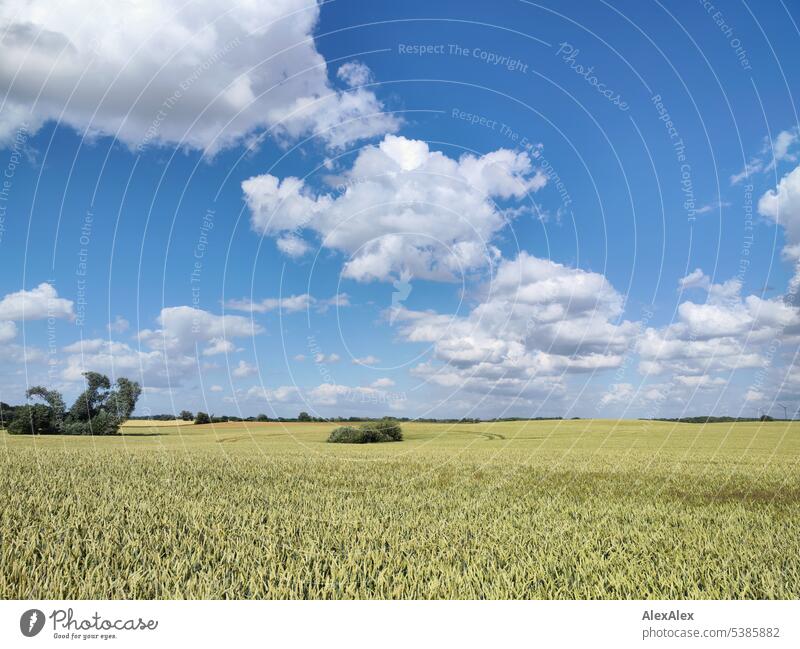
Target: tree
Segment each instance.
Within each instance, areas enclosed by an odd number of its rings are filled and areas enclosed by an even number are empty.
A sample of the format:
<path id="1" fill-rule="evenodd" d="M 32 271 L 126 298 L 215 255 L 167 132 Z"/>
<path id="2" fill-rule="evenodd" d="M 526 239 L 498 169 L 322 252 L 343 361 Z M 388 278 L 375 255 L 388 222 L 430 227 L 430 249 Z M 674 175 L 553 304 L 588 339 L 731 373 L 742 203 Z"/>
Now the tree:
<path id="1" fill-rule="evenodd" d="M 104 375 L 94 372 L 83 372 L 86 382 L 86 389 L 76 400 L 70 410 L 69 415 L 71 422 L 87 422 L 97 415 L 106 398 L 106 393 L 111 387 L 109 379 Z"/>
<path id="2" fill-rule="evenodd" d="M 8 432 L 11 434 L 56 434 L 60 431 L 52 427 L 52 419 L 50 407 L 39 403 L 20 406 L 16 410 L 14 420 L 8 425 Z"/>
<path id="3" fill-rule="evenodd" d="M 16 409 L 15 407 L 0 401 L 0 429 L 7 428 L 10 423 L 14 418 L 14 414 Z"/>
<path id="4" fill-rule="evenodd" d="M 141 388 L 139 384 L 124 378 L 119 378 L 116 383 L 116 389 L 109 394 L 104 407 L 119 420 L 120 424 L 129 419 L 135 407 L 136 402 L 141 394 Z"/>
<path id="5" fill-rule="evenodd" d="M 313 421 L 311 417 L 307 412 L 303 411 L 299 413 L 298 417 L 298 421 L 303 422 L 308 422 Z"/>
<path id="6" fill-rule="evenodd" d="M 265 414 L 261 413 L 257 415 L 256 420 L 256 421 L 261 422 L 269 422 L 269 417 Z"/>
<path id="7" fill-rule="evenodd" d="M 31 387 L 25 394 L 30 399 L 36 397 L 45 402 L 26 405 L 15 409 L 14 417 L 8 428 L 9 432 L 15 434 L 38 434 L 111 435 L 118 433 L 121 424 L 131 416 L 141 392 L 140 384 L 124 378 L 119 378 L 112 391 L 110 382 L 107 376 L 94 372 L 84 373 L 87 387 L 78 397 L 67 413 L 62 395 L 57 391 L 38 386 Z"/>
<path id="8" fill-rule="evenodd" d="M 180 419 L 184 421 L 191 421 L 195 418 L 194 417 L 193 413 L 187 410 L 182 410 L 179 415 Z"/>
<path id="9" fill-rule="evenodd" d="M 211 419 L 207 413 L 201 411 L 198 412 L 194 422 L 196 424 L 207 424 L 211 423 Z"/>

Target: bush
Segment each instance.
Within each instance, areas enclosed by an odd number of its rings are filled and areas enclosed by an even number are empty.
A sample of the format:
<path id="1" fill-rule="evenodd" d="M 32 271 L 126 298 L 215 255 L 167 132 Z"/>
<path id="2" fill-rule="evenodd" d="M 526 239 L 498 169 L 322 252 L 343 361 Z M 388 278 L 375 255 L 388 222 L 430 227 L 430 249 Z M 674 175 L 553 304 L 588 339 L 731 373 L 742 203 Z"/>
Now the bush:
<path id="1" fill-rule="evenodd" d="M 53 429 L 51 412 L 49 407 L 43 404 L 22 405 L 16 409 L 14 418 L 9 424 L 7 429 L 9 434 L 54 434 L 59 431 Z"/>
<path id="2" fill-rule="evenodd" d="M 400 424 L 396 420 L 390 419 L 378 420 L 380 421 L 368 422 L 361 427 L 366 430 L 373 430 L 382 435 L 386 436 L 392 441 L 402 441 L 402 432 Z"/>
<path id="3" fill-rule="evenodd" d="M 116 435 L 119 431 L 119 422 L 116 417 L 105 411 L 101 411 L 88 421 L 79 421 L 71 420 L 66 423 L 64 427 L 64 433 L 68 435 Z"/>
<path id="4" fill-rule="evenodd" d="M 359 427 L 349 426 L 344 426 L 338 427 L 332 431 L 327 441 L 330 443 L 344 443 L 355 444 L 376 443 L 398 441 L 402 441 L 402 434 L 400 426 L 396 421 L 390 420 L 384 420 L 376 422 L 369 422 Z"/>
<path id="5" fill-rule="evenodd" d="M 211 423 L 211 419 L 207 413 L 201 411 L 198 412 L 194 422 L 196 424 L 207 424 Z"/>

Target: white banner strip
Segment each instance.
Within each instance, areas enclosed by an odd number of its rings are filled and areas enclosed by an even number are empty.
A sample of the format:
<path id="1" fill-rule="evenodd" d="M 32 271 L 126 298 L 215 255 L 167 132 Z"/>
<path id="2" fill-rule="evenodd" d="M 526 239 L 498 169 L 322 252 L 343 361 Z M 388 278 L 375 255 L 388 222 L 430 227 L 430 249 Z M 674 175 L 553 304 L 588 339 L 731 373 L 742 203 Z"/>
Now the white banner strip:
<path id="1" fill-rule="evenodd" d="M 345 602 L 95 601 L 4 601 L 0 603 L 0 647 L 86 646 L 97 643 L 115 647 L 178 647 L 200 642 L 204 646 L 239 646 L 384 648 L 437 647 L 630 647 L 677 645 L 720 647 L 800 647 L 800 602 L 660 601 L 583 602 L 559 601 L 458 602 L 454 601 L 418 602 Z"/>

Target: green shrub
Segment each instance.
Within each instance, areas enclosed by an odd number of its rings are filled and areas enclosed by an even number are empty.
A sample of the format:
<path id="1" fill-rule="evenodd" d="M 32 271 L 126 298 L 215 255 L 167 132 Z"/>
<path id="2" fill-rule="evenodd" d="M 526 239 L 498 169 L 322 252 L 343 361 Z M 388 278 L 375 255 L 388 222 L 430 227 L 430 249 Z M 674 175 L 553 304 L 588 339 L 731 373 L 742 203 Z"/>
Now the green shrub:
<path id="1" fill-rule="evenodd" d="M 51 434 L 59 432 L 53 429 L 53 425 L 51 409 L 47 406 L 43 404 L 22 405 L 16 409 L 14 418 L 9 424 L 7 429 L 9 434 Z"/>
<path id="2" fill-rule="evenodd" d="M 390 441 L 402 441 L 402 430 L 400 425 L 396 420 L 390 419 L 384 419 L 379 421 L 369 422 L 363 425 L 361 429 L 368 430 L 372 430 L 381 435 L 388 437 Z"/>
<path id="3" fill-rule="evenodd" d="M 68 420 L 64 427 L 64 433 L 68 435 L 114 435 L 118 433 L 120 422 L 111 414 L 105 411 L 99 411 L 90 421 L 82 421 Z"/>
<path id="4" fill-rule="evenodd" d="M 349 426 L 342 426 L 337 428 L 332 431 L 327 441 L 330 443 L 344 443 L 355 444 L 376 443 L 398 441 L 402 441 L 402 434 L 400 426 L 396 421 L 390 420 L 384 420 L 376 422 L 369 422 L 359 427 Z"/>

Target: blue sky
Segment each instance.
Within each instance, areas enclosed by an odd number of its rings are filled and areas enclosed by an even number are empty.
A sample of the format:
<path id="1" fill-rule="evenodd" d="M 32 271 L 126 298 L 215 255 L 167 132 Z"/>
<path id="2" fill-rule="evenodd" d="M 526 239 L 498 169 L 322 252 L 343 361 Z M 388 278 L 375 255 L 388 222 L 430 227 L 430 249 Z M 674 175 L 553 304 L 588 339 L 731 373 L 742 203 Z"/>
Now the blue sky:
<path id="1" fill-rule="evenodd" d="M 327 2 L 285 0 L 260 7 L 238 2 L 142 2 L 134 7 L 78 12 L 37 2 L 0 2 L 0 167 L 0 341 L 5 371 L 0 379 L 0 401 L 20 403 L 28 386 L 44 382 L 75 395 L 87 369 L 139 380 L 145 388 L 138 412 L 201 411 L 292 416 L 302 409 L 321 415 L 668 417 L 701 414 L 752 415 L 800 408 L 800 373 L 795 366 L 800 318 L 794 305 L 800 242 L 800 169 L 796 96 L 800 14 L 790 3 L 696 2 Z"/>

